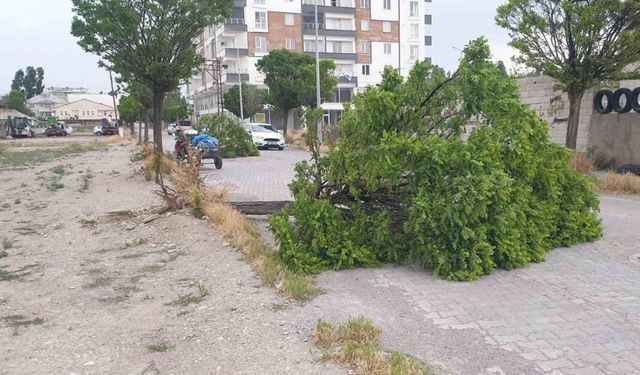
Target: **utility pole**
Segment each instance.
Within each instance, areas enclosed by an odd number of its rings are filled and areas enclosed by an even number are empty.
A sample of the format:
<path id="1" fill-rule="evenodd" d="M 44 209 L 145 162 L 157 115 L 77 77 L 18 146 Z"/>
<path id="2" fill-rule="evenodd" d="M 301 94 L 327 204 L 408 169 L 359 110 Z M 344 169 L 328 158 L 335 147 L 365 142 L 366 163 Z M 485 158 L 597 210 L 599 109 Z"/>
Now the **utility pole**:
<path id="1" fill-rule="evenodd" d="M 316 74 L 316 86 L 317 104 L 317 108 L 321 110 L 321 100 L 320 77 L 320 69 L 319 65 L 320 61 L 319 56 L 319 42 L 318 31 L 319 27 L 318 22 L 318 6 L 317 2 L 320 0 L 314 0 L 315 22 L 315 39 L 316 45 L 315 52 Z M 322 144 L 322 131 L 323 115 L 318 122 L 317 127 L 317 135 L 319 143 Z"/>
<path id="2" fill-rule="evenodd" d="M 118 124 L 118 115 L 116 103 L 116 94 L 114 90 L 113 79 L 111 70 L 109 70 L 110 81 L 111 87 L 111 92 L 113 103 L 116 124 Z"/>
<path id="3" fill-rule="evenodd" d="M 244 119 L 243 112 L 243 105 L 242 84 L 241 74 L 240 63 L 240 58 L 238 45 L 236 39 L 237 64 L 238 70 L 239 94 L 239 98 L 240 102 L 239 103 L 240 107 L 240 111 L 241 123 Z"/>

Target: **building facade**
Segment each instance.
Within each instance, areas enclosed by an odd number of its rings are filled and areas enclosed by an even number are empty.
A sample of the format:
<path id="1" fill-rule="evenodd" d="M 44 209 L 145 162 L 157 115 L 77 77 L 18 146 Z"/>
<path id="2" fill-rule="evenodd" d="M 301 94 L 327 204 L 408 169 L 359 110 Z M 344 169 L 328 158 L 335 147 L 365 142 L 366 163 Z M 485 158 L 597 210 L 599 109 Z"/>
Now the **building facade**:
<path id="1" fill-rule="evenodd" d="M 326 121 L 335 122 L 343 108 L 343 104 L 370 85 L 380 83 L 384 66 L 390 66 L 398 69 L 405 76 L 415 63 L 428 57 L 431 40 L 428 29 L 432 19 L 429 10 L 430 0 L 318 0 L 318 48 L 321 59 L 330 59 L 335 62 L 338 81 L 332 100 L 323 103 Z M 256 64 L 261 57 L 276 49 L 284 49 L 316 55 L 314 0 L 236 0 L 231 17 L 222 25 L 207 28 L 198 41 L 198 49 L 207 61 L 222 60 L 220 69 L 216 64 L 205 64 L 206 68 L 189 83 L 186 94 L 193 101 L 195 117 L 217 112 L 220 102 L 217 93 L 241 82 L 264 87 L 264 76 L 257 71 Z"/>
<path id="2" fill-rule="evenodd" d="M 102 104 L 113 108 L 113 96 L 106 94 L 98 94 L 90 93 L 87 89 L 83 88 L 55 87 L 48 87 L 42 93 L 27 100 L 27 106 L 33 111 L 36 118 L 45 118 L 54 116 L 54 110 L 58 107 L 84 99 Z"/>
<path id="3" fill-rule="evenodd" d="M 70 121 L 91 122 L 95 122 L 104 118 L 115 119 L 115 112 L 113 106 L 107 105 L 86 99 L 81 99 L 76 101 L 56 107 L 52 111 L 52 116 L 53 116 L 60 120 Z"/>

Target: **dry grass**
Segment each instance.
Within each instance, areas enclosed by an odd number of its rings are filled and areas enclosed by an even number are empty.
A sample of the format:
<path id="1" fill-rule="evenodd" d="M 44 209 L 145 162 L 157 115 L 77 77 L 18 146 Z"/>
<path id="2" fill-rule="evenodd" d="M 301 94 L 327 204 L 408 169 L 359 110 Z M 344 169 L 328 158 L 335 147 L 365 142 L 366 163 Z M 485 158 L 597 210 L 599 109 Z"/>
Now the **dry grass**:
<path id="1" fill-rule="evenodd" d="M 143 146 L 145 176 L 150 180 L 158 165 L 162 174 L 169 174 L 173 186 L 168 197 L 165 193 L 163 197 L 171 209 L 179 209 L 185 206 L 191 207 L 193 214 L 198 217 L 202 215 L 208 218 L 214 225 L 214 229 L 222 235 L 229 244 L 244 254 L 247 261 L 260 276 L 265 284 L 276 289 L 288 297 L 301 302 L 307 301 L 317 295 L 318 291 L 310 277 L 296 274 L 288 270 L 284 264 L 277 258 L 275 253 L 265 244 L 256 228 L 240 213 L 226 203 L 227 194 L 226 190 L 218 190 L 205 187 L 199 172 L 199 167 L 195 159 L 184 162 L 164 157 L 159 160 L 153 153 L 153 148 L 149 146 Z"/>
<path id="2" fill-rule="evenodd" d="M 584 153 L 574 152 L 571 162 L 571 165 L 574 170 L 580 173 L 587 174 L 593 171 L 594 167 L 593 163 L 592 163 Z"/>
<path id="3" fill-rule="evenodd" d="M 204 213 L 213 223 L 216 230 L 222 234 L 229 244 L 243 253 L 247 261 L 260 276 L 265 284 L 278 290 L 288 297 L 300 302 L 308 301 L 317 295 L 318 291 L 312 280 L 307 276 L 296 274 L 288 270 L 284 264 L 278 259 L 273 251 L 265 244 L 256 228 L 239 212 L 223 202 L 205 200 L 204 207 Z"/>
<path id="4" fill-rule="evenodd" d="M 640 194 L 640 176 L 637 176 L 631 173 L 621 174 L 611 172 L 606 175 L 605 180 L 600 183 L 599 188 L 600 191 L 605 192 L 627 194 Z"/>
<path id="5" fill-rule="evenodd" d="M 362 317 L 357 317 L 335 328 L 331 323 L 321 320 L 317 322 L 314 343 L 325 351 L 325 358 L 331 359 L 345 366 L 355 369 L 357 374 L 368 375 L 428 375 L 427 370 L 423 369 L 416 361 L 403 354 L 395 352 L 388 355 L 380 348 L 380 340 L 382 332 L 379 328 L 375 327 L 371 321 Z"/>

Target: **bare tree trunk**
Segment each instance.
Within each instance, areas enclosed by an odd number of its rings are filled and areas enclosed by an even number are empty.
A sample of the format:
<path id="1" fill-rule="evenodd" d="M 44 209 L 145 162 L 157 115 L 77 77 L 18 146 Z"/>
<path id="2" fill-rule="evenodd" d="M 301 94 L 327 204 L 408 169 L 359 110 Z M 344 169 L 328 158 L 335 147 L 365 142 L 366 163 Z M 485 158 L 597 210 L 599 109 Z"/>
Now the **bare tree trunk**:
<path id="1" fill-rule="evenodd" d="M 155 151 L 156 155 L 162 155 L 163 151 L 162 138 L 162 121 L 163 107 L 165 92 L 158 91 L 154 91 L 153 96 L 154 117 L 153 138 L 155 147 Z"/>
<path id="2" fill-rule="evenodd" d="M 147 108 L 145 111 L 145 121 L 144 138 L 144 142 L 146 145 L 149 141 L 149 135 L 148 133 L 150 124 L 149 115 L 149 111 Z"/>
<path id="3" fill-rule="evenodd" d="M 566 147 L 572 150 L 576 151 L 577 141 L 577 137 L 579 125 L 580 117 L 581 102 L 585 91 L 568 91 L 569 103 L 569 117 L 567 126 L 566 141 Z"/>
<path id="4" fill-rule="evenodd" d="M 285 110 L 284 112 L 283 110 L 283 134 L 286 138 L 287 134 L 288 123 L 289 113 L 290 112 L 289 110 Z"/>
<path id="5" fill-rule="evenodd" d="M 140 119 L 138 123 L 138 144 L 142 144 L 142 116 L 140 116 Z"/>

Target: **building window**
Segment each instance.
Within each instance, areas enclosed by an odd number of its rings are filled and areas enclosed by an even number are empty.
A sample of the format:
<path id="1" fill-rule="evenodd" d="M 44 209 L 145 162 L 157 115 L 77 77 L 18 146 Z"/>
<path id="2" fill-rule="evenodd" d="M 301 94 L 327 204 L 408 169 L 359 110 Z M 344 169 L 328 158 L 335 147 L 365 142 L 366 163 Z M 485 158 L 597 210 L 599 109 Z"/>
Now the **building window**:
<path id="1" fill-rule="evenodd" d="M 409 56 L 410 60 L 414 60 L 418 59 L 419 48 L 418 45 L 410 45 L 410 47 Z"/>
<path id="2" fill-rule="evenodd" d="M 391 43 L 384 43 L 384 54 L 389 55 L 391 54 L 391 48 L 392 50 Z"/>
<path id="3" fill-rule="evenodd" d="M 431 25 L 432 23 L 432 15 L 425 15 L 424 17 L 424 21 L 426 25 Z"/>
<path id="4" fill-rule="evenodd" d="M 410 4 L 410 17 L 418 17 L 418 1 L 410 1 L 409 6 Z"/>
<path id="5" fill-rule="evenodd" d="M 362 75 L 370 75 L 370 65 L 362 65 Z"/>
<path id="6" fill-rule="evenodd" d="M 364 9 L 369 8 L 369 0 L 360 0 L 360 8 Z"/>
<path id="7" fill-rule="evenodd" d="M 352 47 L 350 47 L 350 43 L 346 42 L 336 41 L 328 41 L 327 44 L 327 50 L 328 52 L 339 53 L 352 53 Z"/>
<path id="8" fill-rule="evenodd" d="M 267 29 L 267 16 L 266 12 L 262 11 L 258 11 L 260 12 L 255 12 L 255 27 L 256 29 L 265 30 Z"/>
<path id="9" fill-rule="evenodd" d="M 295 49 L 295 38 L 286 38 L 286 49 L 292 50 Z"/>
<path id="10" fill-rule="evenodd" d="M 383 3 L 384 9 L 389 10 L 391 9 L 391 0 L 383 0 Z"/>
<path id="11" fill-rule="evenodd" d="M 410 39 L 417 40 L 419 39 L 419 26 L 417 23 L 413 23 L 411 24 L 410 25 Z"/>
<path id="12" fill-rule="evenodd" d="M 425 46 L 431 46 L 432 44 L 432 36 L 427 36 L 423 37 L 425 38 Z"/>
<path id="13" fill-rule="evenodd" d="M 363 53 L 370 53 L 370 43 L 367 41 L 360 41 L 359 44 L 358 52 Z"/>
<path id="14" fill-rule="evenodd" d="M 391 22 L 389 21 L 383 21 L 383 32 L 388 33 L 392 32 L 391 31 Z"/>
<path id="15" fill-rule="evenodd" d="M 255 39 L 255 52 L 258 53 L 266 53 L 267 51 L 267 40 L 265 36 L 256 36 Z"/>
<path id="16" fill-rule="evenodd" d="M 289 25 L 290 26 L 295 24 L 294 14 L 290 13 L 285 13 L 285 25 Z"/>
<path id="17" fill-rule="evenodd" d="M 264 5 L 266 4 L 266 0 L 254 0 L 254 4 L 257 5 Z"/>
<path id="18" fill-rule="evenodd" d="M 369 21 L 367 20 L 361 20 L 361 30 L 364 31 L 369 31 Z"/>

